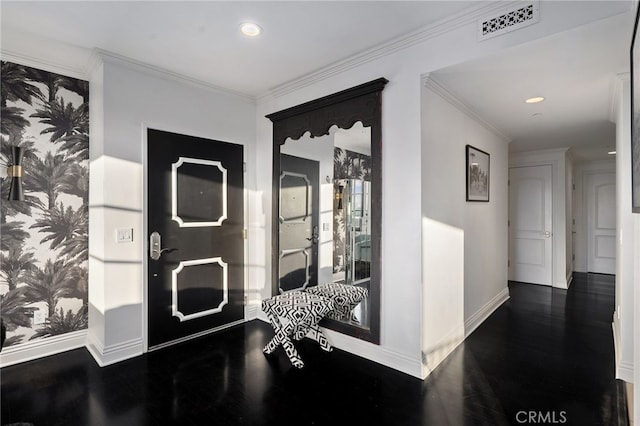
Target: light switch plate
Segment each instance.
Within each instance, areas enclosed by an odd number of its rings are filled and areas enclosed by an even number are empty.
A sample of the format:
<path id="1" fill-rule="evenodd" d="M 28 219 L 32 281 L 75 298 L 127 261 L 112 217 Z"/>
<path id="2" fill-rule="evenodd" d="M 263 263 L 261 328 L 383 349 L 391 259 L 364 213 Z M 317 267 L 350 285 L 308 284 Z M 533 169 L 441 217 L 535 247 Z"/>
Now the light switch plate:
<path id="1" fill-rule="evenodd" d="M 118 228 L 116 231 L 116 241 L 117 243 L 121 243 L 132 242 L 133 240 L 133 229 L 131 228 Z"/>
<path id="2" fill-rule="evenodd" d="M 329 231 L 329 223 L 323 223 L 323 231 Z"/>

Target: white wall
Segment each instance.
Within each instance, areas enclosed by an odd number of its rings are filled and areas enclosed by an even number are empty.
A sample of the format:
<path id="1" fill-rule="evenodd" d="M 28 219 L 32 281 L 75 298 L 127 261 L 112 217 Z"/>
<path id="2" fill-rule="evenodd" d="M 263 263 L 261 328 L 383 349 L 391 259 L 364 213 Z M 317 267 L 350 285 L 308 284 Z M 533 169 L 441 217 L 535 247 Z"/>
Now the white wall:
<path id="1" fill-rule="evenodd" d="M 615 101 L 616 143 L 616 176 L 617 226 L 616 275 L 616 302 L 613 322 L 616 347 L 616 377 L 633 383 L 634 366 L 633 362 L 634 334 L 634 323 L 633 317 L 638 305 L 634 305 L 634 287 L 638 286 L 640 277 L 636 276 L 634 270 L 635 264 L 640 263 L 640 253 L 635 252 L 634 243 L 640 236 L 636 227 L 637 216 L 631 212 L 631 154 L 630 83 L 629 74 L 619 76 L 617 83 L 617 91 Z M 640 405 L 636 405 L 636 413 Z"/>
<path id="2" fill-rule="evenodd" d="M 90 313 L 88 348 L 102 366 L 142 353 L 145 349 L 146 322 L 144 309 L 146 257 L 146 192 L 144 187 L 146 144 L 146 127 L 153 128 L 245 145 L 245 159 L 248 164 L 254 164 L 255 110 L 254 102 L 226 93 L 212 90 L 107 56 L 98 57 L 91 81 L 92 127 L 90 209 L 90 270 L 89 295 Z M 115 244 L 115 229 L 120 227 L 133 228 L 134 242 L 127 244 Z M 244 180 L 247 192 L 252 193 L 255 186 L 255 174 L 250 166 Z M 254 197 L 249 194 L 248 211 L 252 210 Z M 250 257 L 246 264 L 253 264 Z"/>
<path id="3" fill-rule="evenodd" d="M 565 271 L 568 284 L 571 283 L 573 270 L 573 254 L 574 250 L 573 231 L 573 225 L 574 211 L 575 207 L 573 202 L 574 168 L 574 161 L 570 150 L 568 151 L 565 160 L 565 204 L 566 208 L 565 215 L 565 252 L 566 260 Z"/>
<path id="4" fill-rule="evenodd" d="M 428 78 L 422 91 L 422 154 L 421 158 L 422 212 L 423 291 L 422 295 L 423 315 L 423 357 L 425 374 L 430 373 L 445 356 L 508 298 L 507 276 L 508 146 L 507 142 L 479 121 L 438 83 Z M 466 202 L 466 147 L 467 143 L 490 154 L 490 202 Z"/>

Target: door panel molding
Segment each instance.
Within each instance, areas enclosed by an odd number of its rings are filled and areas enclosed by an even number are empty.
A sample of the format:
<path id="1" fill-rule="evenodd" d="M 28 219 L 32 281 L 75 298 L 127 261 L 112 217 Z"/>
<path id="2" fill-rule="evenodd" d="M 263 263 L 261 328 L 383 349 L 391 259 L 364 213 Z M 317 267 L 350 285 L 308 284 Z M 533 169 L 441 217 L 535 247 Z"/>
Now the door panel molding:
<path id="1" fill-rule="evenodd" d="M 171 178 L 172 185 L 171 189 L 172 197 L 172 219 L 181 227 L 198 227 L 221 226 L 223 222 L 227 219 L 227 192 L 228 188 L 227 181 L 227 169 L 223 167 L 221 161 L 208 160 L 181 156 L 176 163 L 172 163 Z M 221 184 L 222 198 L 221 215 L 214 221 L 196 221 L 186 222 L 179 216 L 178 211 L 179 206 L 178 199 L 178 169 L 184 164 L 194 164 L 217 167 L 222 174 Z"/>
<path id="2" fill-rule="evenodd" d="M 213 257 L 215 258 L 188 260 L 180 262 L 177 268 L 172 271 L 172 315 L 178 318 L 182 322 L 222 312 L 222 308 L 228 303 L 229 292 L 228 279 L 228 264 L 223 261 L 221 257 Z M 185 267 L 207 264 L 218 264 L 222 269 L 223 294 L 222 301 L 214 308 L 190 314 L 183 314 L 179 309 L 179 287 L 178 283 L 179 275 Z"/>
<path id="3" fill-rule="evenodd" d="M 309 285 L 311 277 L 310 270 L 310 255 L 307 249 L 289 249 L 287 250 L 282 250 L 280 256 L 280 262 L 282 265 L 282 261 L 285 257 L 297 254 L 301 254 L 304 259 L 303 263 L 304 267 L 302 268 L 305 272 L 305 280 L 299 287 L 295 287 L 303 290 Z M 279 286 L 280 293 L 286 292 Z"/>
<path id="4" fill-rule="evenodd" d="M 585 201 L 587 217 L 586 225 L 587 239 L 587 268 L 588 272 L 615 274 L 616 262 L 616 179 L 615 172 L 599 172 L 585 174 Z"/>
<path id="5" fill-rule="evenodd" d="M 610 213 L 606 208 L 612 205 L 615 206 L 615 182 L 607 184 L 596 185 L 595 192 L 596 199 L 595 224 L 596 229 L 601 230 L 606 230 L 615 229 L 616 223 L 615 215 L 612 217 Z"/>
<path id="6" fill-rule="evenodd" d="M 283 214 L 283 205 L 288 204 L 283 202 L 283 198 L 286 193 L 287 192 L 281 189 L 280 204 L 280 223 L 302 223 L 311 217 L 312 203 L 311 199 L 312 195 L 311 192 L 312 184 L 309 178 L 306 174 L 289 171 L 282 171 L 280 179 L 280 188 L 287 177 L 287 176 L 304 180 L 305 184 L 305 211 L 298 219 L 295 215 L 293 218 L 285 218 Z"/>
<path id="7" fill-rule="evenodd" d="M 516 195 L 517 197 L 517 208 L 522 207 L 523 202 L 527 202 L 531 201 L 530 198 L 524 197 L 521 198 L 521 194 L 526 191 L 530 194 L 532 190 L 538 190 L 542 193 L 544 189 L 545 183 L 543 179 L 532 177 L 521 179 L 518 183 L 519 187 Z M 521 230 L 533 232 L 545 232 L 545 218 L 536 211 L 529 209 L 524 209 L 524 214 L 526 217 L 521 221 L 528 225 L 532 225 L 527 228 L 521 228 Z M 544 197 L 540 197 L 535 201 L 544 206 L 545 201 Z"/>

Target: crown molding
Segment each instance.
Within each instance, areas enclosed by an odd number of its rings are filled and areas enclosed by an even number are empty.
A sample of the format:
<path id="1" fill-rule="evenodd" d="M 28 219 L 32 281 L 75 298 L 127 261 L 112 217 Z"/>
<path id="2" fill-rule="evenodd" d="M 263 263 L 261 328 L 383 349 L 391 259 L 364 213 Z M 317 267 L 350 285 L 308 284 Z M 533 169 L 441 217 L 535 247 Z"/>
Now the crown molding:
<path id="1" fill-rule="evenodd" d="M 17 63 L 55 73 L 84 80 L 90 80 L 92 75 L 100 65 L 106 62 L 128 67 L 137 71 L 153 75 L 166 79 L 188 84 L 217 93 L 240 98 L 251 103 L 256 103 L 255 97 L 244 93 L 234 91 L 199 80 L 177 73 L 101 49 L 94 48 L 87 62 L 84 67 L 71 67 L 21 54 L 4 50 L 0 50 L 0 59 Z"/>
<path id="2" fill-rule="evenodd" d="M 127 67 L 136 71 L 142 72 L 153 76 L 188 84 L 224 95 L 233 96 L 252 103 L 256 103 L 256 98 L 249 94 L 228 89 L 191 77 L 159 67 L 102 49 L 95 48 L 85 68 L 92 71 L 101 63 L 109 63 Z"/>
<path id="3" fill-rule="evenodd" d="M 103 58 L 98 49 L 93 49 L 90 56 L 85 66 L 86 71 L 88 75 L 92 76 L 103 63 Z"/>
<path id="4" fill-rule="evenodd" d="M 78 68 L 65 65 L 44 60 L 30 56 L 0 49 L 0 59 L 4 61 L 8 61 L 54 73 L 83 80 L 89 80 L 89 75 L 84 68 Z"/>
<path id="5" fill-rule="evenodd" d="M 435 79 L 432 74 L 428 74 L 423 77 L 423 86 L 427 88 L 439 96 L 469 117 L 480 124 L 488 130 L 498 136 L 506 143 L 509 143 L 513 140 L 500 130 L 494 125 L 486 120 L 478 113 L 471 108 L 463 101 L 447 89 L 445 85 Z"/>
<path id="6" fill-rule="evenodd" d="M 481 2 L 477 5 L 440 20 L 432 24 L 366 50 L 294 79 L 274 87 L 257 97 L 258 102 L 271 96 L 276 98 L 316 83 L 359 66 L 410 47 L 452 31 L 469 24 L 475 24 L 478 19 L 521 3 L 517 1 L 493 1 L 488 4 Z"/>

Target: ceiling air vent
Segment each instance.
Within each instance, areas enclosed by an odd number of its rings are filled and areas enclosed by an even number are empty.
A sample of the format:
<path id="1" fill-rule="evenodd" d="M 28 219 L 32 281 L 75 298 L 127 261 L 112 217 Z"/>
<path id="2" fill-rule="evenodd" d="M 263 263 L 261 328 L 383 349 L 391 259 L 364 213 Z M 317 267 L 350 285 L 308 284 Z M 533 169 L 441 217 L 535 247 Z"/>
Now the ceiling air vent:
<path id="1" fill-rule="evenodd" d="M 501 11 L 498 15 L 494 15 L 490 17 L 486 17 L 478 21 L 478 40 L 483 40 L 500 35 L 537 23 L 539 19 L 539 1 L 534 1 L 520 4 L 507 10 Z"/>

